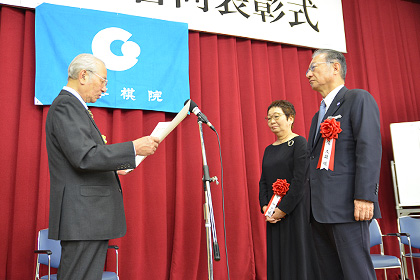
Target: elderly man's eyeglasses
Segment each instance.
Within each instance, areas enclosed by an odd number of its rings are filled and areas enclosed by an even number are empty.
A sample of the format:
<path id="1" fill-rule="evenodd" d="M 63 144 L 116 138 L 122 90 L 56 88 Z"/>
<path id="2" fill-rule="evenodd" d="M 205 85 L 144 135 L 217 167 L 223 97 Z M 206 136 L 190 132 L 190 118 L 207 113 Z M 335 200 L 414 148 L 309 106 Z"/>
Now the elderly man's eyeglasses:
<path id="1" fill-rule="evenodd" d="M 322 64 L 335 63 L 331 61 L 328 61 L 324 62 L 316 62 L 311 64 L 306 72 L 307 75 L 310 70 L 312 73 L 319 64 Z"/>
<path id="2" fill-rule="evenodd" d="M 98 74 L 90 70 L 86 70 L 94 74 L 102 80 L 102 84 L 103 86 L 107 86 L 108 80 L 104 78 Z"/>
<path id="3" fill-rule="evenodd" d="M 268 123 L 269 122 L 272 120 L 276 120 L 275 121 L 279 120 L 279 119 L 282 115 L 286 115 L 284 114 L 275 114 L 271 116 L 270 115 L 266 116 L 265 119 Z"/>

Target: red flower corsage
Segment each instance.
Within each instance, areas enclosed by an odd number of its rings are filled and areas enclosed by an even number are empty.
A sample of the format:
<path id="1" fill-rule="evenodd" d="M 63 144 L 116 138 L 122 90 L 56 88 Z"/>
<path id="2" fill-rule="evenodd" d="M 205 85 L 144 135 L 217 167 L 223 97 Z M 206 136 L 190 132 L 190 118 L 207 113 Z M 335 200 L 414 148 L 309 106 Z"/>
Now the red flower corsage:
<path id="1" fill-rule="evenodd" d="M 335 117 L 330 119 L 328 118 L 321 123 L 320 128 L 320 132 L 322 137 L 328 140 L 337 139 L 340 132 L 342 132 L 342 130 L 340 127 L 340 122 L 336 121 Z"/>
<path id="2" fill-rule="evenodd" d="M 277 179 L 272 185 L 273 190 L 274 194 L 274 195 L 278 195 L 278 196 L 282 197 L 286 194 L 289 189 L 290 184 L 286 182 L 288 181 L 284 179 Z M 280 198 L 279 202 L 281 200 Z"/>
<path id="3" fill-rule="evenodd" d="M 334 171 L 334 167 L 335 147 L 336 139 L 338 139 L 338 134 L 342 132 L 342 130 L 340 127 L 340 122 L 336 121 L 336 118 L 330 117 L 320 124 L 320 131 L 321 135 L 324 139 L 323 144 L 318 163 L 317 168 L 322 169 Z"/>
<path id="4" fill-rule="evenodd" d="M 284 179 L 277 179 L 272 185 L 273 191 L 274 193 L 264 213 L 265 216 L 270 217 L 272 216 L 276 207 L 281 200 L 284 195 L 286 195 L 286 194 L 289 189 L 290 184 Z"/>

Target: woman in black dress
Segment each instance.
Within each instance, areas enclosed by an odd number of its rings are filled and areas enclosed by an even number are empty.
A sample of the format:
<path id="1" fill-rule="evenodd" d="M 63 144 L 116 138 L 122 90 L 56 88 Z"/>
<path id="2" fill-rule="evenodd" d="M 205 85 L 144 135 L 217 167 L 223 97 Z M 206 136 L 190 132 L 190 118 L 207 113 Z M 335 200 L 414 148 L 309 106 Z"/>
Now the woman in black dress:
<path id="1" fill-rule="evenodd" d="M 281 199 L 271 216 L 265 217 L 267 222 L 267 279 L 298 280 L 315 280 L 320 279 L 318 265 L 316 260 L 309 221 L 309 189 L 306 184 L 305 176 L 308 164 L 306 155 L 307 149 L 307 142 L 305 138 L 292 132 L 293 123 L 295 118 L 295 109 L 290 102 L 284 100 L 275 101 L 268 107 L 266 120 L 271 131 L 276 135 L 277 139 L 274 143 L 266 147 L 263 158 L 261 178 L 259 184 L 259 199 L 262 212 L 266 211 L 273 193 L 272 184 L 278 179 L 285 179 L 290 184 L 288 192 Z"/>

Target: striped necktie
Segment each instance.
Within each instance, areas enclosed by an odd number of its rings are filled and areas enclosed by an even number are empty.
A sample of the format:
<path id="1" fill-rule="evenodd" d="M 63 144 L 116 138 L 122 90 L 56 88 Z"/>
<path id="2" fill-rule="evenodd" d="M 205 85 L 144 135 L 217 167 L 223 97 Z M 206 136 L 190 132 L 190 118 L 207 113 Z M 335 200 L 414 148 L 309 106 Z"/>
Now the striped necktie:
<path id="1" fill-rule="evenodd" d="M 87 109 L 87 110 L 89 114 L 92 118 L 93 119 L 94 119 L 93 114 L 90 109 Z"/>

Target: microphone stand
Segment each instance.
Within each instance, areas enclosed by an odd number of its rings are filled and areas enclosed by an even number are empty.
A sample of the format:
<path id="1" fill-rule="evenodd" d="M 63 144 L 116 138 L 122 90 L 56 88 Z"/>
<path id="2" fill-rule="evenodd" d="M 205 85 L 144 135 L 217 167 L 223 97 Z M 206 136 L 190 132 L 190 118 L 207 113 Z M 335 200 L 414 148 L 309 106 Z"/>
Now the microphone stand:
<path id="1" fill-rule="evenodd" d="M 219 246 L 217 242 L 216 228 L 215 226 L 213 210 L 210 187 L 210 182 L 217 181 L 217 177 L 210 178 L 208 164 L 207 166 L 207 161 L 202 128 L 202 121 L 199 116 L 198 121 L 202 153 L 203 161 L 203 183 L 205 198 L 205 202 L 203 206 L 205 223 L 206 237 L 207 249 L 208 271 L 208 276 L 209 280 L 213 280 L 213 269 L 212 248 L 214 251 L 214 257 L 216 261 L 220 260 L 220 255 Z M 213 249 L 212 247 L 212 237 L 213 238 Z"/>

